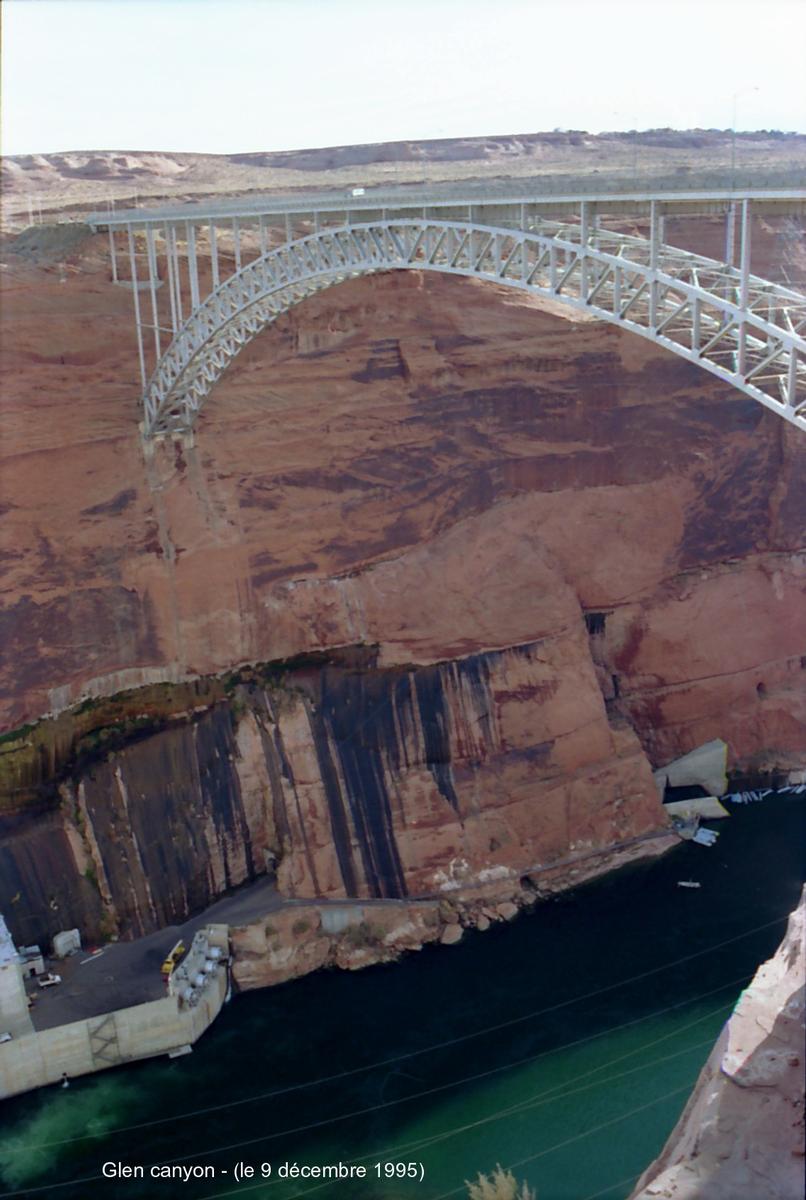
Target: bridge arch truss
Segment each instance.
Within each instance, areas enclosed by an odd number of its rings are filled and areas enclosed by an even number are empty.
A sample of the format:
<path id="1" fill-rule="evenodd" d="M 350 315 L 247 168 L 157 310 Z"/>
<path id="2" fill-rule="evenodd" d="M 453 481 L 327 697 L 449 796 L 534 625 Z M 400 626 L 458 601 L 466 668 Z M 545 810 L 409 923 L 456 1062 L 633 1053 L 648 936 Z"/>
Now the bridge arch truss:
<path id="1" fill-rule="evenodd" d="M 194 221 L 184 222 L 190 312 L 184 318 L 176 221 L 130 213 L 126 225 L 142 375 L 145 435 L 189 431 L 211 390 L 240 350 L 273 321 L 309 295 L 350 278 L 389 270 L 412 269 L 488 280 L 544 297 L 626 328 L 702 367 L 806 432 L 806 294 L 750 273 L 751 197 L 727 204 L 727 261 L 721 262 L 669 245 L 663 239 L 663 213 L 669 202 L 649 198 L 647 237 L 604 229 L 597 219 L 601 204 L 577 199 L 570 215 L 552 219 L 516 200 L 460 217 L 454 200 L 448 212 L 421 207 L 394 211 L 341 211 L 335 224 L 323 226 L 314 212 L 311 232 L 294 237 L 295 225 L 286 217 L 284 242 L 269 249 L 262 219 L 257 256 L 244 265 L 238 216 L 233 218 L 234 273 L 221 279 L 215 218 L 208 218 L 212 289 L 201 297 Z M 171 315 L 166 327 L 160 321 L 157 231 L 161 231 Z M 145 231 L 146 278 L 137 278 L 137 229 Z M 154 370 L 146 371 L 143 332 L 152 329 Z M 116 276 L 115 243 L 110 223 L 110 239 Z M 731 262 L 738 232 L 738 264 Z M 150 302 L 152 323 L 142 320 Z M 163 351 L 161 333 L 171 338 Z"/>

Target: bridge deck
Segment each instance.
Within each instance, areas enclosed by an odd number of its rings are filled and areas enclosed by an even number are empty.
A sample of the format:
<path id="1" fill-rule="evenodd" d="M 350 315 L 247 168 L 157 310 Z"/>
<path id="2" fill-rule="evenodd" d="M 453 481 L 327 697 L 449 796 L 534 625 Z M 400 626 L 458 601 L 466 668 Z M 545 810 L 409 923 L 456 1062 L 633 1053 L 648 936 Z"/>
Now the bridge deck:
<path id="1" fill-rule="evenodd" d="M 203 222 L 216 219 L 324 212 L 376 213 L 383 209 L 395 212 L 416 208 L 448 209 L 492 205 L 531 206 L 556 209 L 569 208 L 578 209 L 581 200 L 609 213 L 631 212 L 654 203 L 662 204 L 665 214 L 718 213 L 743 200 L 752 200 L 754 213 L 773 212 L 806 216 L 806 189 L 721 191 L 647 191 L 571 193 L 541 192 L 539 184 L 528 190 L 521 185 L 456 185 L 422 189 L 408 187 L 391 189 L 368 188 L 363 195 L 356 196 L 349 191 L 299 193 L 289 196 L 271 194 L 230 198 L 213 197 L 201 201 L 135 209 L 99 211 L 89 214 L 86 222 L 98 228 L 137 226 L 193 220 Z"/>

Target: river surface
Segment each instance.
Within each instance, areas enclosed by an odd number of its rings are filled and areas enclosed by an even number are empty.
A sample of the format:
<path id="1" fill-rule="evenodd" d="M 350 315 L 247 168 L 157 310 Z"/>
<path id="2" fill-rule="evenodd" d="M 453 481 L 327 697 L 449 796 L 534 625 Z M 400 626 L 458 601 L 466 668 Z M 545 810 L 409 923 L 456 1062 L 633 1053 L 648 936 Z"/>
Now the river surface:
<path id="1" fill-rule="evenodd" d="M 629 868 L 541 905 L 532 913 L 451 947 L 429 947 L 396 963 L 355 973 L 325 972 L 274 989 L 237 996 L 190 1056 L 118 1070 L 7 1102 L 0 1109 L 0 1193 L 57 1200 L 265 1198 L 275 1200 L 311 1195 L 319 1200 L 467 1200 L 466 1181 L 501 1164 L 537 1189 L 538 1200 L 621 1200 L 664 1143 L 740 991 L 780 941 L 803 880 L 805 796 L 786 795 L 731 809 L 731 819 L 710 823 L 721 835 L 714 849 L 686 843 L 657 861 Z M 314 1178 L 278 1179 L 280 1165 L 366 1166 L 368 1178 L 333 1183 Z M 216 1176 L 186 1182 L 149 1179 L 151 1164 L 211 1167 Z M 375 1163 L 422 1163 L 424 1180 L 377 1178 Z M 145 1178 L 103 1178 L 104 1162 L 145 1167 Z M 236 1183 L 233 1170 L 239 1161 L 254 1167 L 255 1176 Z M 699 880 L 701 889 L 680 889 L 680 879 Z M 261 1165 L 272 1166 L 269 1180 L 261 1180 Z"/>

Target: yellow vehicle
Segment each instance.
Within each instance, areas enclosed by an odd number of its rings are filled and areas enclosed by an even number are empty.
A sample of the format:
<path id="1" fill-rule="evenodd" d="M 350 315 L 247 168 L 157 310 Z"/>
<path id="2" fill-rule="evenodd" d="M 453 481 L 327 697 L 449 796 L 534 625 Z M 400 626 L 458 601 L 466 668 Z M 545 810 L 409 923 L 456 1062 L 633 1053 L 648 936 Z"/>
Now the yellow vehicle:
<path id="1" fill-rule="evenodd" d="M 161 967 L 161 974 L 163 979 L 167 982 L 181 958 L 185 952 L 185 948 L 184 944 L 180 939 L 167 956 Z"/>

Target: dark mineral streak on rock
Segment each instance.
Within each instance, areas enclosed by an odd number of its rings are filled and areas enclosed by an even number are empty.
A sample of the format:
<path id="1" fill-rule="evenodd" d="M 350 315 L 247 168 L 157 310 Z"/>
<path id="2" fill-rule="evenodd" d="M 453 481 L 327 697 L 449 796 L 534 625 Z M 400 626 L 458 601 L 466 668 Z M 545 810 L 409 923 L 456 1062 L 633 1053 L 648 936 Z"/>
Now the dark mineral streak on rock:
<path id="1" fill-rule="evenodd" d="M 340 866 L 348 893 L 355 895 L 355 876 L 346 838 L 345 799 L 351 816 L 366 881 L 371 895 L 378 897 L 397 897 L 406 895 L 405 881 L 394 836 L 385 764 L 395 773 L 400 761 L 398 742 L 392 712 L 395 679 L 386 672 L 371 678 L 361 672 L 343 674 L 326 670 L 322 673 L 320 706 L 317 716 L 316 744 L 324 748 L 320 755 Z M 343 799 L 333 763 L 327 761 L 331 752 L 337 756 L 339 770 L 347 795 Z"/>
<path id="2" fill-rule="evenodd" d="M 102 502 L 81 510 L 81 516 L 95 516 L 118 515 L 133 503 L 137 497 L 137 490 L 133 488 L 128 488 L 121 491 L 108 501 Z"/>
<path id="3" fill-rule="evenodd" d="M 218 894 L 257 875 L 237 776 L 232 763 L 235 752 L 233 719 L 228 707 L 219 704 L 196 723 L 166 730 L 113 756 L 108 762 L 99 764 L 83 782 L 87 810 L 104 865 L 114 907 L 123 933 L 137 936 L 166 925 L 180 922 L 212 901 Z M 223 879 L 215 882 L 210 869 L 214 856 L 223 864 Z M 235 852 L 244 859 L 243 870 L 234 871 L 231 860 Z"/>
<path id="4" fill-rule="evenodd" d="M 352 896 L 358 895 L 356 874 L 352 854 L 351 840 L 347 815 L 331 747 L 329 742 L 326 723 L 318 713 L 312 720 L 314 737 L 321 775 L 327 799 L 334 845 L 346 893 Z"/>
<path id="5" fill-rule="evenodd" d="M 458 800 L 453 781 L 450 763 L 450 744 L 448 730 L 448 721 L 441 675 L 443 667 L 431 667 L 417 673 L 416 681 L 412 680 L 412 687 L 415 692 L 425 745 L 425 761 L 441 794 L 458 812 Z"/>
<path id="6" fill-rule="evenodd" d="M 18 944 L 46 943 L 59 930 L 77 925 L 82 928 L 97 929 L 102 917 L 102 906 L 97 886 L 91 877 L 82 877 L 72 869 L 72 856 L 65 832 L 58 824 L 58 817 L 52 816 L 16 822 L 16 837 L 7 837 L 9 822 L 0 821 L 0 906 Z"/>

